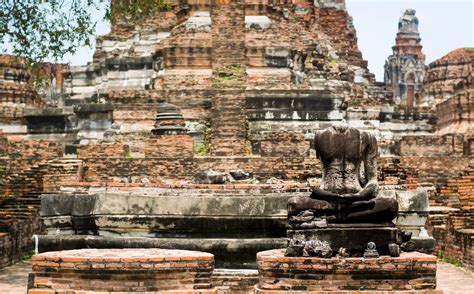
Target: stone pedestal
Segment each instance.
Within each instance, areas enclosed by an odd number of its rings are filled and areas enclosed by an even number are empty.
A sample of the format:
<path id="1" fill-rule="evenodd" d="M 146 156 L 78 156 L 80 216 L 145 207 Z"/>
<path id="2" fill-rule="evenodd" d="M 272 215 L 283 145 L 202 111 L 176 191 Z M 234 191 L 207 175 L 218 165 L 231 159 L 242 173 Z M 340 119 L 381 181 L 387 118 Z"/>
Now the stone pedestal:
<path id="1" fill-rule="evenodd" d="M 308 229 L 300 230 L 288 230 L 287 233 L 288 238 L 307 241 L 312 240 L 322 240 L 328 242 L 333 251 L 337 251 L 342 247 L 351 252 L 357 253 L 358 251 L 361 255 L 369 242 L 374 242 L 381 253 L 387 253 L 389 243 L 401 244 L 401 231 L 392 224 L 329 224 L 327 228 Z"/>
<path id="2" fill-rule="evenodd" d="M 394 258 L 386 256 L 371 259 L 357 258 L 333 258 L 327 259 L 308 257 L 284 257 L 285 249 L 278 249 L 257 253 L 257 261 L 260 282 L 256 287 L 256 293 L 329 293 L 333 292 L 342 293 L 387 293 L 388 290 L 392 293 L 443 293 L 436 289 L 436 269 L 437 257 L 420 253 L 402 253 L 400 257 Z"/>
<path id="3" fill-rule="evenodd" d="M 33 256 L 32 265 L 34 277 L 33 286 L 28 290 L 28 294 L 51 293 L 91 293 L 132 292 L 149 293 L 153 292 L 168 293 L 217 293 L 211 284 L 211 278 L 214 267 L 214 255 L 207 253 L 181 250 L 145 249 L 85 249 L 77 250 L 50 252 Z"/>

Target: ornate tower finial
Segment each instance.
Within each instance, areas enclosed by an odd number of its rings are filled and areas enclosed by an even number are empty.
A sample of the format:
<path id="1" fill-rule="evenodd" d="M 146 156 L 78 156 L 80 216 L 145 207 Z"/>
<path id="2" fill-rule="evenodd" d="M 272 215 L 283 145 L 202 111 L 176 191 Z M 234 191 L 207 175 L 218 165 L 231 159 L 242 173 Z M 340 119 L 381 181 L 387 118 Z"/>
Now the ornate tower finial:
<path id="1" fill-rule="evenodd" d="M 418 94 L 421 89 L 425 72 L 425 56 L 422 52 L 421 40 L 418 29 L 419 22 L 414 9 L 407 9 L 403 15 L 399 20 L 398 26 L 398 30 L 396 38 L 396 45 L 392 47 L 393 53 L 386 62 L 385 67 L 385 83 L 388 88 L 392 89 L 395 104 L 399 106 L 399 111 L 406 115 L 412 115 L 421 104 L 419 100 Z"/>

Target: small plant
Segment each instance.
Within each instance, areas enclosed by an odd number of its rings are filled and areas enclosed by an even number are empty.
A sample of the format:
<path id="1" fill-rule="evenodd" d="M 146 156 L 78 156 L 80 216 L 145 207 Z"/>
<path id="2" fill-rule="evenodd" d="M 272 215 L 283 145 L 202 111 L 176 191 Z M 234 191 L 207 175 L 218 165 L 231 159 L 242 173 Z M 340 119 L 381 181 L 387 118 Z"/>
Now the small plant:
<path id="1" fill-rule="evenodd" d="M 30 250 L 30 251 L 24 253 L 22 257 L 22 260 L 25 261 L 30 260 L 31 258 L 35 253 L 35 251 L 34 250 Z"/>
<path id="2" fill-rule="evenodd" d="M 246 156 L 252 156 L 253 152 L 252 154 L 252 147 L 250 143 L 248 141 L 244 146 L 244 151 Z"/>
<path id="3" fill-rule="evenodd" d="M 473 52 L 474 52 L 474 47 L 466 47 L 465 50 L 470 53 Z"/>
<path id="4" fill-rule="evenodd" d="M 436 255 L 438 259 L 443 260 L 444 258 L 444 251 L 440 250 L 441 251 L 438 251 Z"/>
<path id="5" fill-rule="evenodd" d="M 195 144 L 193 150 L 194 155 L 201 156 L 206 156 L 207 154 L 207 149 L 205 145 L 203 144 Z"/>
<path id="6" fill-rule="evenodd" d="M 130 151 L 128 151 L 125 155 L 126 158 L 134 158 L 134 156 L 132 152 Z"/>

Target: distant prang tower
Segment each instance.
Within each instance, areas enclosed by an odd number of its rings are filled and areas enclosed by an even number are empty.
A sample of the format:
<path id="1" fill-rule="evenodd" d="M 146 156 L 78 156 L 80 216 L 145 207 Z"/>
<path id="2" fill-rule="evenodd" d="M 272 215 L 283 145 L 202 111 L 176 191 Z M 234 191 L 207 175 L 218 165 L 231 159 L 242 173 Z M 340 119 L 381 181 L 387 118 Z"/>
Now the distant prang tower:
<path id="1" fill-rule="evenodd" d="M 384 78 L 387 88 L 392 89 L 394 95 L 393 98 L 396 105 L 398 105 L 399 113 L 403 114 L 408 117 L 417 112 L 421 104 L 419 93 L 422 87 L 425 73 L 425 56 L 422 52 L 421 39 L 419 35 L 418 28 L 419 21 L 415 15 L 416 11 L 412 9 L 407 9 L 404 14 L 399 20 L 397 37 L 396 38 L 396 45 L 392 47 L 394 53 L 389 56 L 385 64 L 385 76 Z"/>

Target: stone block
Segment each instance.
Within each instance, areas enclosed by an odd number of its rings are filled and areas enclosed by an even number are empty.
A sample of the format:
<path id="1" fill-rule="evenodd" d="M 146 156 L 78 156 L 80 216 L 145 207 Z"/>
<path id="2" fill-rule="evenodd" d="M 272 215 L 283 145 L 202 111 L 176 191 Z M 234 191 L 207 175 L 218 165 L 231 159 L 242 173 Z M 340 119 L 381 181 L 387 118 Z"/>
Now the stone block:
<path id="1" fill-rule="evenodd" d="M 261 15 L 257 15 L 259 16 L 245 16 L 245 27 L 249 29 L 267 29 L 271 28 L 272 24 L 272 22 L 267 16 Z"/>
<path id="2" fill-rule="evenodd" d="M 292 239 L 309 241 L 310 240 L 316 240 L 328 242 L 333 251 L 337 251 L 341 248 L 346 248 L 349 252 L 362 253 L 369 242 L 373 242 L 376 244 L 378 252 L 387 254 L 388 250 L 388 244 L 392 243 L 401 244 L 401 232 L 393 225 L 387 224 L 383 225 L 377 224 L 328 224 L 327 228 L 310 229 L 300 230 L 288 230 L 287 233 L 288 238 Z"/>

